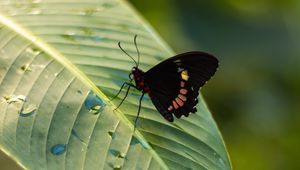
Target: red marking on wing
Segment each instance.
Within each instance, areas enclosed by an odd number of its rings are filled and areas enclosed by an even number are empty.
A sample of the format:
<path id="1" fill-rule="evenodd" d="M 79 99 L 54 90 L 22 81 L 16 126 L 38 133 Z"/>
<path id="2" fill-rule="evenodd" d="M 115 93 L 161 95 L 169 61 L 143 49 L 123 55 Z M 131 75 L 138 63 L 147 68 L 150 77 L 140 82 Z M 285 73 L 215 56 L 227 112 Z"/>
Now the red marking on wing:
<path id="1" fill-rule="evenodd" d="M 185 82 L 183 81 L 181 81 L 180 84 L 181 87 L 184 87 L 185 86 Z"/>
<path id="2" fill-rule="evenodd" d="M 178 109 L 179 107 L 177 103 L 173 100 L 172 103 L 175 109 Z"/>
<path id="3" fill-rule="evenodd" d="M 181 100 L 177 97 L 175 99 L 176 102 L 180 107 L 184 105 L 183 101 Z"/>
<path id="4" fill-rule="evenodd" d="M 187 94 L 187 90 L 185 89 L 180 89 L 180 93 L 184 95 Z"/>
<path id="5" fill-rule="evenodd" d="M 178 95 L 178 96 L 182 101 L 186 101 L 187 100 L 186 96 L 185 96 L 181 94 Z"/>

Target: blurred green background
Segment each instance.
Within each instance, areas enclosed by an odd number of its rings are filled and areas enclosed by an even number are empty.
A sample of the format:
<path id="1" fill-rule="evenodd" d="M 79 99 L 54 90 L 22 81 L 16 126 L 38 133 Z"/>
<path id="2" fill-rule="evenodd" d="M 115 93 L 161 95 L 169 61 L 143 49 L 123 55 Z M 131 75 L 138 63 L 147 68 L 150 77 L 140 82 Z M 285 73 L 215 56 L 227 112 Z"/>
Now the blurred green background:
<path id="1" fill-rule="evenodd" d="M 300 127 L 300 79 L 299 75 L 300 69 L 300 1 L 296 0 L 226 0 L 222 1 L 200 0 L 154 0 L 150 1 L 130 0 L 130 1 L 177 53 L 185 52 L 191 50 L 200 50 L 209 52 L 219 57 L 220 67 L 213 79 L 201 90 L 223 135 L 233 164 L 233 168 L 237 170 L 287 170 L 300 169 L 298 161 L 300 157 L 299 147 L 300 141 L 299 131 Z"/>

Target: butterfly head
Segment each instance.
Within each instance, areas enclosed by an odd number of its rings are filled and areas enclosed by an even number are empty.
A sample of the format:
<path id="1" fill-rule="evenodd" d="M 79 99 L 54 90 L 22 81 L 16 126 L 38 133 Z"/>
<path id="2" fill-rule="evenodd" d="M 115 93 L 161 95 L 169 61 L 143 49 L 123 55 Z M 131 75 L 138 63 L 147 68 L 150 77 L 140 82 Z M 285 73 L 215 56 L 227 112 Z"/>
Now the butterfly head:
<path id="1" fill-rule="evenodd" d="M 133 67 L 130 74 L 129 75 L 130 79 L 134 79 L 136 81 L 140 81 L 141 80 L 144 73 L 144 72 L 137 67 Z"/>
<path id="2" fill-rule="evenodd" d="M 150 91 L 149 87 L 145 84 L 144 77 L 145 72 L 141 70 L 137 67 L 133 67 L 130 74 L 129 73 L 129 77 L 131 81 L 134 80 L 137 88 L 138 90 L 142 90 L 144 93 L 148 93 Z"/>

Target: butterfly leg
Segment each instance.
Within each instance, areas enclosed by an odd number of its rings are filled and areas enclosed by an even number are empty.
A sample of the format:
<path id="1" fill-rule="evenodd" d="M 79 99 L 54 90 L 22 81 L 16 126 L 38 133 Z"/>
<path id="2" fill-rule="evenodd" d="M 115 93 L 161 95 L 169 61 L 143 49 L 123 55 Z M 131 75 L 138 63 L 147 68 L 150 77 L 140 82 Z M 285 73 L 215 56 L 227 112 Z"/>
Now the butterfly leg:
<path id="1" fill-rule="evenodd" d="M 117 94 L 112 98 L 109 100 L 111 101 L 115 99 L 117 96 L 118 98 L 118 96 L 121 92 L 123 89 L 125 85 L 131 86 L 135 86 L 133 84 L 128 82 L 124 82 L 121 87 Z"/>
<path id="2" fill-rule="evenodd" d="M 142 101 L 143 98 L 145 93 L 143 93 L 140 98 L 139 102 L 139 106 L 138 111 L 134 124 L 134 130 L 135 132 L 136 125 L 140 112 Z"/>
<path id="3" fill-rule="evenodd" d="M 115 110 L 119 108 L 125 100 L 128 95 L 129 91 L 131 87 L 136 87 L 131 83 L 126 82 L 121 86 L 124 86 L 120 88 L 122 88 L 126 85 L 128 85 L 128 87 L 126 91 L 126 93 L 124 97 L 117 107 L 113 110 Z"/>

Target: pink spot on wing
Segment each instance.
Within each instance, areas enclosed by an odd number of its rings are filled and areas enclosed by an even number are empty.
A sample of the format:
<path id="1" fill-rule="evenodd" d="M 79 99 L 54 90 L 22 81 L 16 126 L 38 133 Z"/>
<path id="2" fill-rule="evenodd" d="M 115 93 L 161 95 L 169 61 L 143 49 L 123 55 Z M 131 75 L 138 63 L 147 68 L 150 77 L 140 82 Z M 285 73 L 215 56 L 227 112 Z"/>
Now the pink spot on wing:
<path id="1" fill-rule="evenodd" d="M 174 107 L 170 106 L 168 107 L 168 111 L 170 111 L 174 109 L 172 108 Z"/>
<path id="2" fill-rule="evenodd" d="M 176 102 L 180 107 L 184 105 L 183 101 L 181 100 L 177 97 L 175 99 Z"/>
<path id="3" fill-rule="evenodd" d="M 180 89 L 180 93 L 184 95 L 187 94 L 187 90 L 185 89 Z"/>
<path id="4" fill-rule="evenodd" d="M 187 100 L 186 96 L 185 96 L 181 94 L 178 95 L 178 96 L 182 101 L 186 101 Z"/>
<path id="5" fill-rule="evenodd" d="M 177 103 L 173 100 L 172 103 L 175 109 L 178 109 L 179 107 Z"/>
<path id="6" fill-rule="evenodd" d="M 184 87 L 185 86 L 185 82 L 183 81 L 181 81 L 180 84 L 181 87 Z"/>

